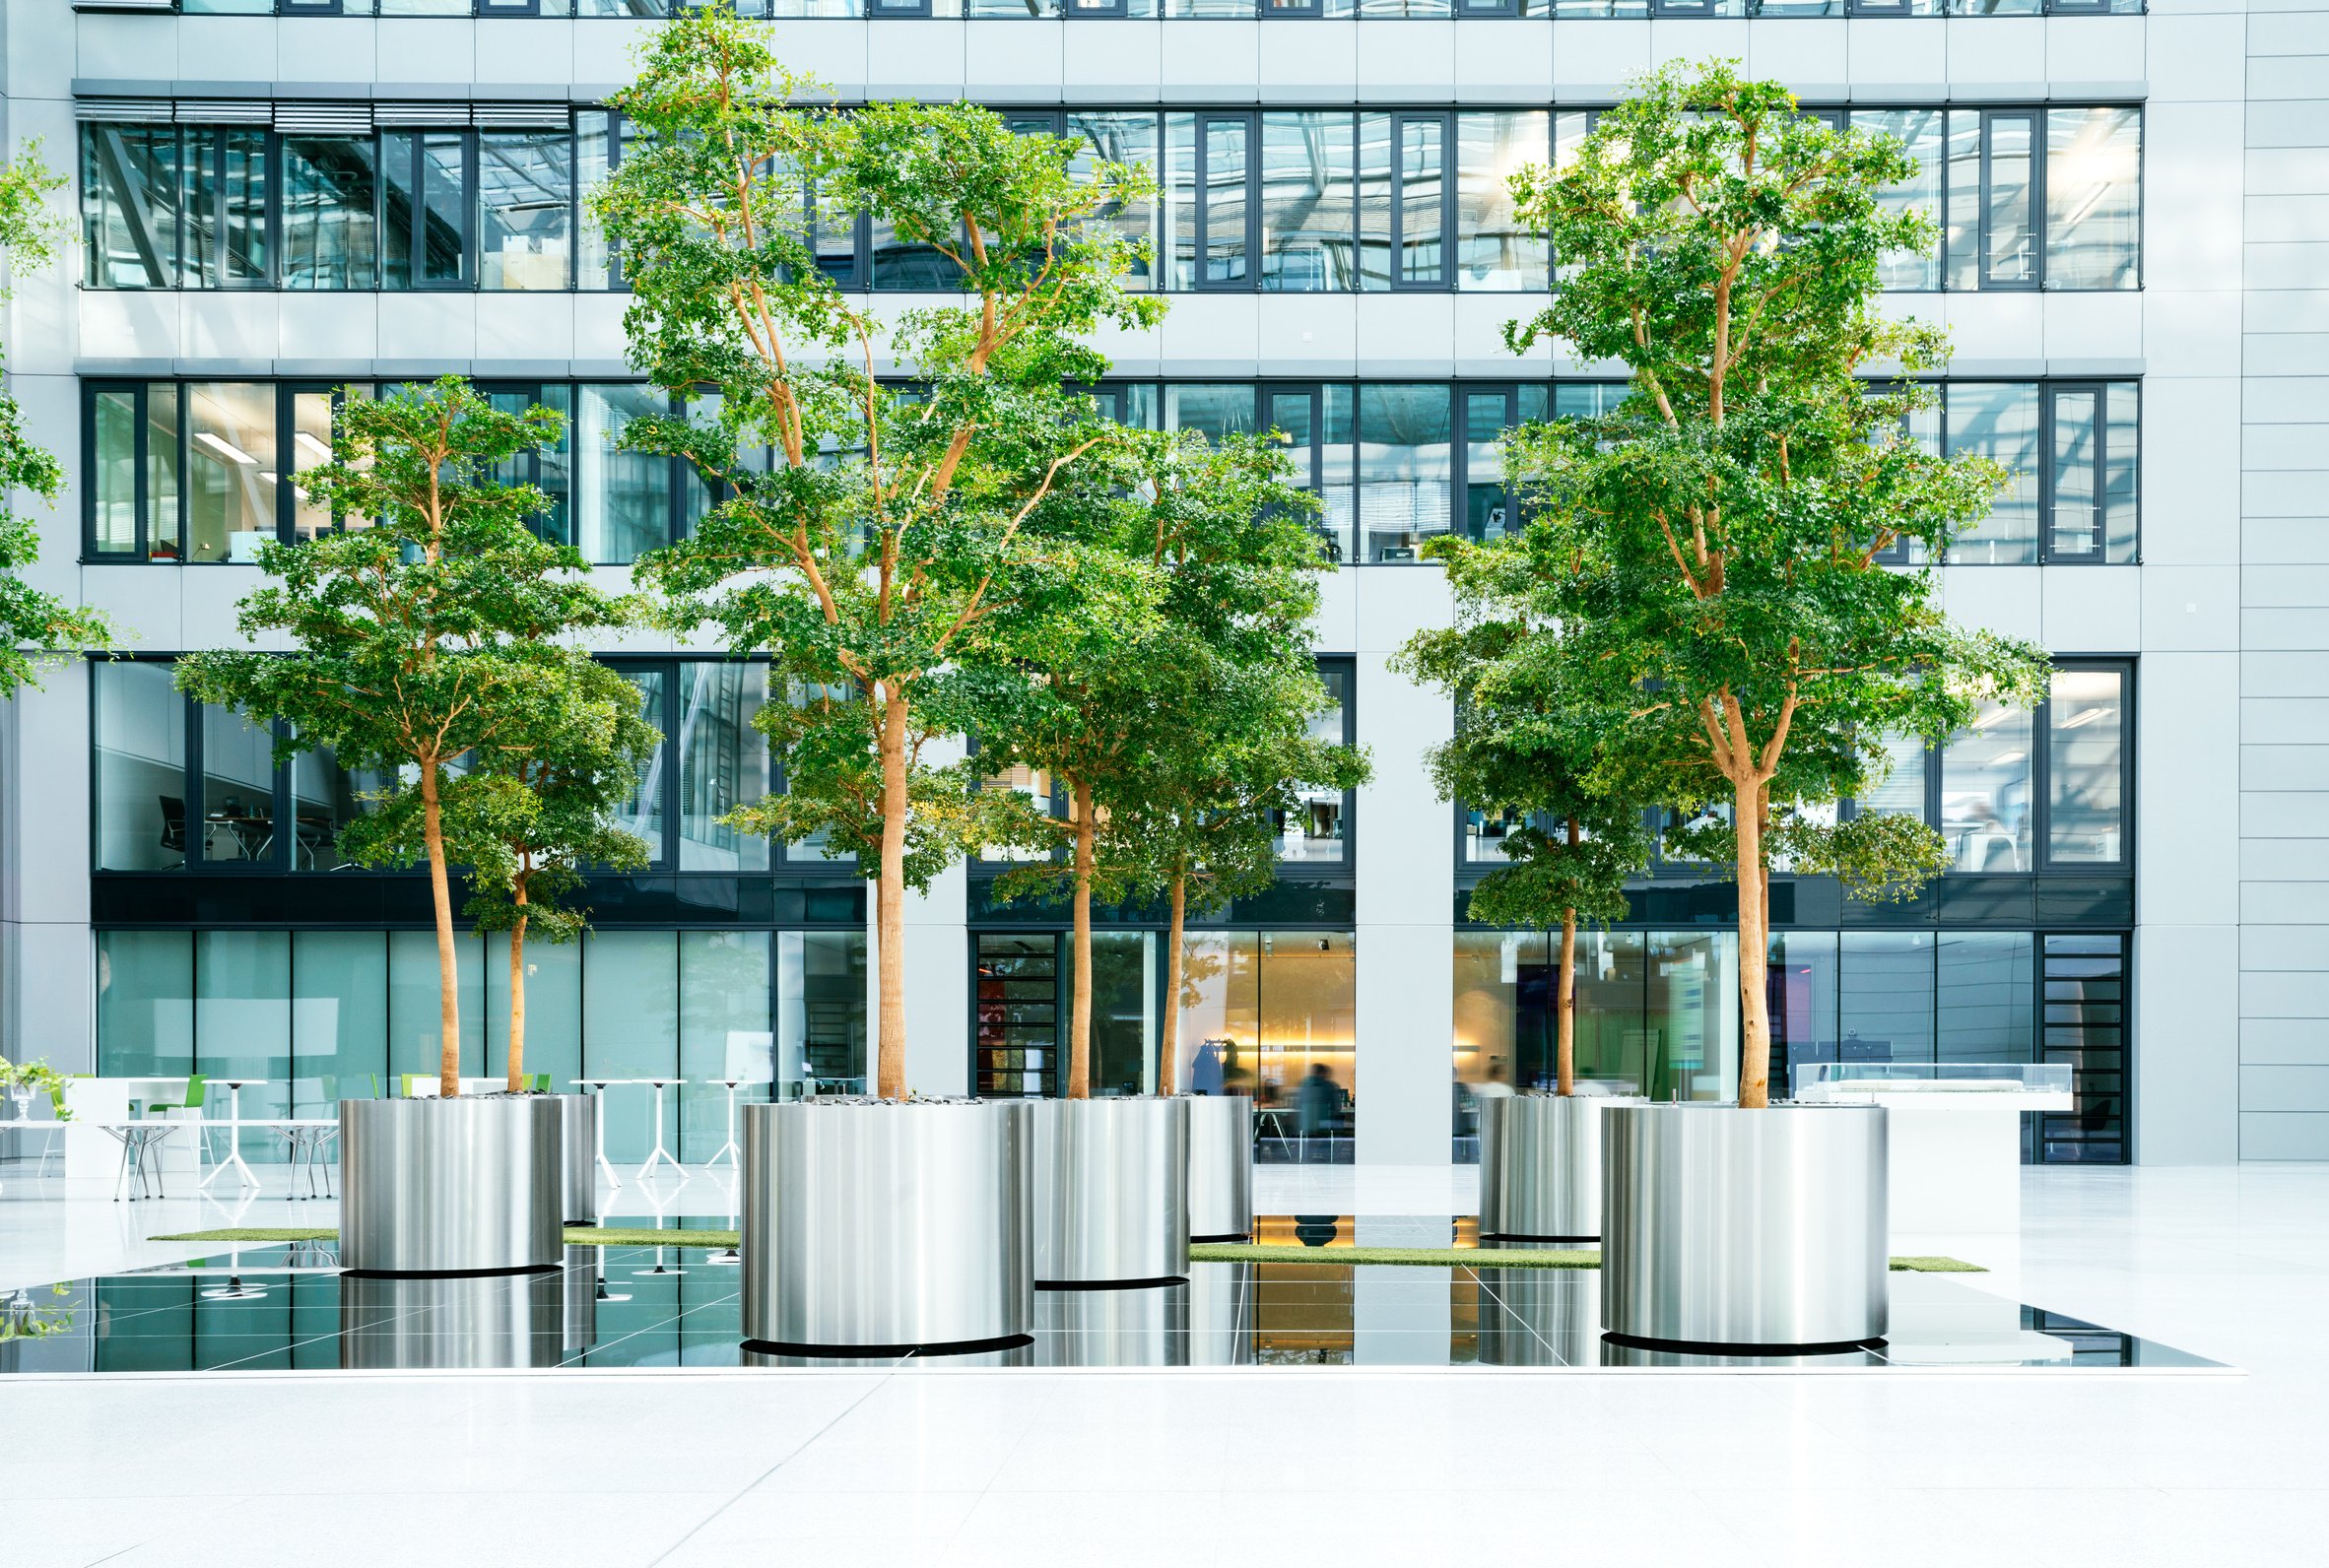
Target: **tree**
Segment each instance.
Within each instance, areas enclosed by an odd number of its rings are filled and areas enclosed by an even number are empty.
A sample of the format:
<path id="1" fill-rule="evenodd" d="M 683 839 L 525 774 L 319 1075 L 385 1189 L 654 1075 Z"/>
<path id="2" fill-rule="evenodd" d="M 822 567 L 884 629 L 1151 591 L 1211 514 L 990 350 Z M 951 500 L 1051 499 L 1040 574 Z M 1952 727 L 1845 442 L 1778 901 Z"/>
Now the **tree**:
<path id="1" fill-rule="evenodd" d="M 11 508 L 8 497 L 16 490 L 27 490 L 44 504 L 53 504 L 63 488 L 63 469 L 54 456 L 29 438 L 21 406 L 0 386 L 0 697 L 35 684 L 42 659 L 76 650 L 112 648 L 119 640 L 118 628 L 100 612 L 71 605 L 23 581 L 22 572 L 38 560 L 39 530 L 35 520 Z M 53 259 L 65 226 L 46 206 L 46 198 L 68 182 L 41 163 L 38 142 L 32 142 L 12 161 L 0 162 L 0 261 L 12 269 L 43 266 Z M 7 290 L 0 287 L 0 307 L 7 302 Z"/>
<path id="2" fill-rule="evenodd" d="M 440 1089 L 459 1093 L 459 1030 L 446 801 L 451 782 L 477 756 L 511 757 L 562 738 L 567 717 L 547 685 L 567 659 L 557 638 L 632 620 L 632 605 L 592 588 L 581 553 L 535 538 L 526 521 L 549 506 L 541 490 L 493 479 L 512 457 L 558 440 L 563 421 L 553 410 L 502 413 L 456 376 L 374 400 L 349 395 L 335 414 L 332 461 L 302 473 L 302 488 L 346 526 L 294 544 L 262 544 L 258 563 L 273 581 L 240 602 L 237 626 L 247 640 L 286 634 L 294 651 L 207 650 L 179 661 L 178 686 L 201 700 L 289 723 L 278 757 L 328 748 L 341 766 L 398 776 L 341 835 L 342 853 L 364 865 L 409 861 L 417 807 L 419 844 L 430 874 L 440 976 Z"/>
<path id="3" fill-rule="evenodd" d="M 879 1094 L 904 1094 L 903 898 L 918 870 L 944 864 L 972 841 L 952 836 L 976 817 L 972 779 L 925 760 L 924 747 L 957 733 L 948 688 L 976 668 L 994 624 L 1065 580 L 1052 554 L 1023 526 L 1064 471 L 1111 437 L 1067 386 L 1098 380 L 1107 362 L 1083 340 L 1100 326 L 1142 327 L 1160 318 L 1163 302 L 1124 288 L 1137 253 L 1107 223 L 1149 189 L 1144 174 L 1106 163 L 1080 174 L 1073 140 L 1016 133 L 997 115 L 966 105 L 874 104 L 844 115 L 794 101 L 816 88 L 775 63 L 766 30 L 718 6 L 686 11 L 642 44 L 638 81 L 614 98 L 637 138 L 593 201 L 632 289 L 625 320 L 632 359 L 661 387 L 717 394 L 699 419 L 634 422 L 629 443 L 687 457 L 720 496 L 689 540 L 642 565 L 641 577 L 671 597 L 682 621 L 710 620 L 738 650 L 768 649 L 804 705 L 775 719 L 795 734 L 786 761 L 797 800 L 735 819 L 865 845 L 876 887 Z M 820 267 L 818 235 L 847 229 L 862 215 L 887 231 L 881 266 L 912 265 L 961 291 L 962 303 L 881 314 L 845 295 Z"/>
<path id="4" fill-rule="evenodd" d="M 1447 691 L 1457 704 L 1458 731 L 1429 754 L 1440 797 L 1490 815 L 1512 815 L 1522 821 L 1502 839 L 1506 864 L 1487 875 L 1469 896 L 1470 918 L 1495 925 L 1558 926 L 1556 1088 L 1564 1096 L 1574 1091 L 1575 943 L 1580 921 L 1604 928 L 1630 913 L 1625 883 L 1645 866 L 1652 847 L 1638 804 L 1592 787 L 1599 734 L 1566 688 L 1556 626 L 1540 619 L 1534 604 L 1540 568 L 1524 533 L 1483 545 L 1457 540 L 1434 544 L 1432 555 L 1446 566 L 1459 611 L 1454 626 L 1420 631 L 1406 644 L 1393 666 Z"/>
<path id="5" fill-rule="evenodd" d="M 1768 879 L 1774 849 L 1843 871 L 1860 888 L 1895 888 L 1927 876 L 1942 856 L 1930 827 L 1872 817 L 1831 827 L 1817 813 L 1882 777 L 1886 735 L 1944 738 L 1969 720 L 1978 694 L 2031 703 L 2043 688 L 2044 655 L 2032 645 L 1953 627 L 1934 603 L 1931 571 L 1887 563 L 1916 546 L 1928 562 L 1992 504 L 2002 474 L 1984 459 L 1940 457 L 1905 435 L 1907 416 L 1930 396 L 1910 380 L 1946 357 L 1940 333 L 1879 312 L 1879 258 L 1934 243 L 1933 220 L 1883 201 L 1913 169 L 1898 142 L 1807 117 L 1786 90 L 1719 63 L 1655 71 L 1597 122 L 1566 168 L 1523 170 L 1513 187 L 1525 223 L 1548 233 L 1564 264 L 1563 288 L 1548 309 L 1506 331 L 1516 351 L 1551 336 L 1577 361 L 1622 360 L 1632 374 L 1630 396 L 1609 416 L 1528 427 L 1507 442 L 1521 490 L 1539 516 L 1526 532 L 1544 649 L 1597 745 L 1583 782 L 1601 796 L 1682 806 L 1726 803 L 1728 822 L 1696 833 L 1692 848 L 1726 855 L 1739 884 L 1740 1104 L 1766 1103 Z"/>
<path id="6" fill-rule="evenodd" d="M 1022 868 L 997 881 L 1002 897 L 1052 893 L 1064 882 L 1073 902 L 1068 1096 L 1090 1094 L 1092 903 L 1154 889 L 1172 898 L 1163 1086 L 1170 1092 L 1186 892 L 1202 845 L 1239 891 L 1266 884 L 1275 874 L 1274 835 L 1264 808 L 1289 794 L 1305 765 L 1339 777 L 1344 765 L 1307 746 L 1306 721 L 1328 704 L 1307 648 L 1320 572 L 1331 568 L 1311 524 L 1316 498 L 1294 485 L 1282 442 L 1236 435 L 1212 445 L 1198 432 L 1126 431 L 1108 455 L 1057 490 L 1029 522 L 1036 536 L 1084 559 L 1085 577 L 1109 586 L 1060 598 L 1046 613 L 1017 619 L 995 644 L 1014 664 L 978 687 L 974 722 L 988 769 L 1019 763 L 1057 776 L 1070 794 L 1065 819 L 1031 811 L 1017 840 L 1070 851 L 1066 864 Z M 1208 791 L 1183 824 L 1173 791 Z M 1256 778 L 1256 764 L 1287 768 Z"/>

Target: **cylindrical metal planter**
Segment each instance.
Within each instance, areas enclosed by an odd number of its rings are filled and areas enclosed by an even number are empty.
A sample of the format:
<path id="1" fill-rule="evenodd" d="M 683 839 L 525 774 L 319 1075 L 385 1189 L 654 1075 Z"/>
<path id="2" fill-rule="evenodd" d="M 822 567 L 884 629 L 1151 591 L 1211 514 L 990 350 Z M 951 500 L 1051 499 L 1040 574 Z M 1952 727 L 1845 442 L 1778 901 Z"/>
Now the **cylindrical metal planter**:
<path id="1" fill-rule="evenodd" d="M 742 1109 L 744 1155 L 742 1207 L 742 1327 L 747 1348 L 784 1353 L 871 1355 L 933 1352 L 1024 1339 L 1032 1322 L 1027 1106 L 1016 1102 L 849 1100 L 750 1104 Z"/>
<path id="2" fill-rule="evenodd" d="M 339 1281 L 341 1361 L 344 1368 L 438 1370 L 547 1367 L 559 1365 L 566 1353 L 566 1279 L 560 1274 L 402 1277 L 343 1274 Z"/>
<path id="3" fill-rule="evenodd" d="M 562 1132 L 558 1096 L 487 1094 L 440 1098 L 349 1099 L 340 1101 L 342 1181 L 340 1257 L 346 1270 L 382 1274 L 488 1274 L 556 1269 L 562 1261 Z"/>
<path id="4" fill-rule="evenodd" d="M 1190 1273 L 1190 1365 L 1204 1367 L 1252 1365 L 1257 1357 L 1258 1266 L 1250 1262 L 1193 1263 Z"/>
<path id="5" fill-rule="evenodd" d="M 1783 1353 L 1855 1347 L 1883 1338 L 1889 1315 L 1886 1111 L 1875 1105 L 1784 1103 L 1751 1111 L 1725 1104 L 1622 1104 L 1604 1113 L 1603 1322 L 1604 1331 L 1626 1342 L 1659 1348 Z"/>
<path id="6" fill-rule="evenodd" d="M 556 1095 L 560 1106 L 562 1131 L 563 1217 L 567 1224 L 595 1225 L 600 1217 L 596 1161 L 598 1096 L 591 1094 Z"/>
<path id="7" fill-rule="evenodd" d="M 1608 1106 L 1646 1103 L 1637 1097 L 1522 1093 L 1481 1100 L 1480 1230 L 1482 1238 L 1594 1243 L 1600 1239 L 1602 1119 Z"/>
<path id="8" fill-rule="evenodd" d="M 1190 1239 L 1196 1242 L 1246 1242 L 1253 1235 L 1251 1099 L 1243 1095 L 1186 1096 L 1189 1109 L 1188 1212 Z"/>
<path id="9" fill-rule="evenodd" d="M 1031 1102 L 1028 1107 L 1031 1137 L 1031 1239 L 1033 1278 L 1039 1287 L 1157 1283 L 1186 1276 L 1189 1239 L 1188 1197 L 1189 1100 L 1184 1098 L 1122 1097 Z"/>
<path id="10" fill-rule="evenodd" d="M 1036 1295 L 1034 1364 L 1040 1366 L 1172 1367 L 1190 1365 L 1191 1290 L 1186 1281 L 1128 1288 L 1097 1290 L 1039 1290 Z"/>

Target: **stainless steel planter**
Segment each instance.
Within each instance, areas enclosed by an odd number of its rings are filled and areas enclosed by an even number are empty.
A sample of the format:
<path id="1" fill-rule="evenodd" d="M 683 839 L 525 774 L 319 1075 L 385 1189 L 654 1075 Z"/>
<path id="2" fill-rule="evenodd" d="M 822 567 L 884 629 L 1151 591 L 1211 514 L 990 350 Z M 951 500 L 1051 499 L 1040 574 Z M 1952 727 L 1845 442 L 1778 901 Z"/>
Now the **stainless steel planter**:
<path id="1" fill-rule="evenodd" d="M 1785 1352 L 1855 1347 L 1884 1337 L 1889 1312 L 1886 1112 L 1879 1106 L 1776 1104 L 1764 1109 L 1688 1103 L 1622 1105 L 1607 1111 L 1604 1129 L 1603 1328 L 1626 1342 L 1653 1348 Z"/>
<path id="2" fill-rule="evenodd" d="M 1477 1353 L 1480 1364 L 1503 1366 L 1564 1366 L 1595 1364 L 1600 1343 L 1597 1271 L 1509 1268 L 1474 1268 L 1481 1293 L 1477 1321 Z"/>
<path id="3" fill-rule="evenodd" d="M 1253 1235 L 1251 1099 L 1245 1095 L 1185 1096 L 1189 1108 L 1188 1217 L 1190 1240 L 1202 1242 L 1247 1241 Z"/>
<path id="4" fill-rule="evenodd" d="M 598 1105 L 597 1095 L 580 1093 L 556 1096 L 560 1106 L 562 1134 L 563 1218 L 568 1224 L 596 1224 L 600 1216 L 596 1161 Z"/>
<path id="5" fill-rule="evenodd" d="M 397 1276 L 343 1274 L 339 1280 L 341 1360 L 344 1368 L 433 1370 L 546 1367 L 559 1365 L 566 1353 L 566 1280 L 561 1274 L 535 1274 L 519 1275 Z"/>
<path id="6" fill-rule="evenodd" d="M 1157 1283 L 1185 1276 L 1188 1265 L 1189 1100 L 1181 1098 L 1122 1097 L 1031 1102 L 1028 1107 L 1031 1137 L 1031 1239 L 1033 1276 L 1037 1286 Z"/>
<path id="7" fill-rule="evenodd" d="M 1603 1118 L 1608 1106 L 1647 1103 L 1637 1097 L 1527 1093 L 1487 1098 L 1480 1102 L 1480 1230 L 1482 1238 L 1577 1242 L 1598 1242 L 1601 1232 L 1601 1172 Z"/>
<path id="8" fill-rule="evenodd" d="M 349 1099 L 339 1102 L 343 1182 L 340 1257 L 348 1270 L 390 1274 L 504 1273 L 557 1268 L 562 1259 L 562 1134 L 558 1096 L 466 1095 L 450 1098 Z"/>
<path id="9" fill-rule="evenodd" d="M 1039 1290 L 1035 1296 L 1035 1366 L 1165 1367 L 1190 1365 L 1191 1291 L 1187 1282 L 1107 1289 Z"/>
<path id="10" fill-rule="evenodd" d="M 742 1326 L 747 1348 L 781 1353 L 889 1354 L 961 1348 L 1025 1339 L 1033 1317 L 1026 1105 L 1016 1102 L 853 1100 L 749 1104 L 743 1108 Z"/>

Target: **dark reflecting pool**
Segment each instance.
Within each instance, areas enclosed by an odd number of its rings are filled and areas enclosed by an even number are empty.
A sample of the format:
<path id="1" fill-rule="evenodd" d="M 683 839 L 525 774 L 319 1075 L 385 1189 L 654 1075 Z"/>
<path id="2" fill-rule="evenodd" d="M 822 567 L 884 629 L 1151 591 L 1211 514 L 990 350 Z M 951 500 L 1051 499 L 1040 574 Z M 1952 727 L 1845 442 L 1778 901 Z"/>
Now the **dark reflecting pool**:
<path id="1" fill-rule="evenodd" d="M 2129 1335 L 1998 1297 L 1952 1276 L 1895 1274 L 1893 1331 L 1884 1348 L 1838 1356 L 1768 1358 L 1677 1355 L 1613 1346 L 1600 1339 L 1598 1272 L 1515 1268 L 1349 1266 L 1332 1261 L 1337 1245 L 1468 1245 L 1470 1221 L 1273 1217 L 1262 1222 L 1265 1240 L 1302 1238 L 1319 1249 L 1316 1263 L 1197 1263 L 1186 1283 L 1132 1290 L 1039 1291 L 1031 1344 L 978 1355 L 854 1362 L 756 1355 L 741 1349 L 738 1272 L 732 1251 L 675 1245 L 569 1249 L 560 1272 L 455 1279 L 379 1279 L 342 1275 L 329 1245 L 226 1247 L 195 1263 L 21 1291 L 0 1297 L 0 1373 L 847 1366 L 1216 1369 L 1292 1366 L 1565 1368 L 1796 1366 L 1825 1369 L 2214 1369 L 2220 1364 Z"/>

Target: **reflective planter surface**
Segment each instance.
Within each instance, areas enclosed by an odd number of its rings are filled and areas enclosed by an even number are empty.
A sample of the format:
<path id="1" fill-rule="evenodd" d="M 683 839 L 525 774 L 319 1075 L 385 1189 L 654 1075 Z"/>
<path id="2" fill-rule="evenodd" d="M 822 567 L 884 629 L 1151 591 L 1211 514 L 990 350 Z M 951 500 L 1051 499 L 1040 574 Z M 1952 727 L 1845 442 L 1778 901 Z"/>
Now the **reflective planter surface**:
<path id="1" fill-rule="evenodd" d="M 1486 1098 L 1480 1102 L 1480 1229 L 1482 1237 L 1588 1243 L 1600 1239 L 1603 1118 L 1609 1106 L 1648 1103 L 1638 1097 L 1589 1094 L 1557 1095 L 1532 1092 Z"/>
<path id="2" fill-rule="evenodd" d="M 1192 1241 L 1222 1242 L 1250 1240 L 1253 1230 L 1252 1182 L 1252 1101 L 1245 1095 L 1183 1096 L 1189 1108 L 1188 1223 Z"/>
<path id="3" fill-rule="evenodd" d="M 556 1096 L 560 1104 L 562 1133 L 562 1204 L 564 1220 L 570 1224 L 596 1224 L 600 1216 L 596 1161 L 598 1095 L 576 1093 Z"/>
<path id="4" fill-rule="evenodd" d="M 569 1347 L 570 1284 L 564 1274 L 409 1277 L 344 1275 L 339 1282 L 341 1366 L 345 1369 L 406 1369 L 410 1370 L 553 1367 L 561 1363 Z"/>
<path id="5" fill-rule="evenodd" d="M 1025 1337 L 1031 1327 L 1032 1297 L 1027 1104 L 1018 1102 L 815 1100 L 743 1106 L 742 1329 L 747 1347 L 779 1352 L 863 1352 L 973 1345 Z"/>
<path id="6" fill-rule="evenodd" d="M 384 1274 L 473 1274 L 555 1268 L 563 1257 L 562 1113 L 559 1096 L 479 1094 L 444 1098 L 347 1099 L 339 1103 L 343 1171 L 340 1259 L 349 1270 Z"/>
<path id="7" fill-rule="evenodd" d="M 1724 1104 L 1623 1104 L 1604 1113 L 1603 1323 L 1605 1331 L 1653 1347 L 1791 1351 L 1857 1346 L 1885 1336 L 1889 1303 L 1886 1113 L 1881 1106 L 1777 1103 L 1755 1111 Z"/>
<path id="8" fill-rule="evenodd" d="M 1189 1364 L 1191 1287 L 1186 1281 L 1111 1289 L 1038 1290 L 1035 1295 L 1035 1366 L 1184 1366 Z"/>
<path id="9" fill-rule="evenodd" d="M 1189 1099 L 1145 1096 L 1030 1102 L 1032 1269 L 1037 1285 L 1155 1282 L 1185 1276 L 1190 1230 L 1188 1214 Z"/>

